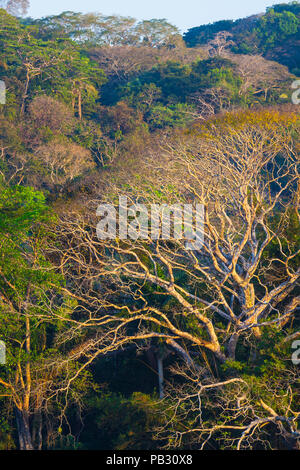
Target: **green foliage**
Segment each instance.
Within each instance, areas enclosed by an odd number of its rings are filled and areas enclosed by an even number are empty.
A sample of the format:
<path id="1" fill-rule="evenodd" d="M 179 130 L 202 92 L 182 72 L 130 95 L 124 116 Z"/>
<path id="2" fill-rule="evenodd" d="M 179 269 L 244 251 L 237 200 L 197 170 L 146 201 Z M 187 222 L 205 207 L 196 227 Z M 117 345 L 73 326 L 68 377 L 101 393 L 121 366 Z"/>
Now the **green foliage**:
<path id="1" fill-rule="evenodd" d="M 223 21 L 218 21 L 208 25 L 204 25 L 197 27 L 192 28 L 187 31 L 189 32 L 184 33 L 183 37 L 186 43 L 190 47 L 194 47 L 200 45 L 206 44 L 208 41 L 212 40 L 217 33 L 222 31 L 226 31 L 230 32 L 234 26 L 234 21 L 230 20 L 221 20 Z"/>
<path id="2" fill-rule="evenodd" d="M 159 65 L 147 71 L 128 83 L 117 91 L 115 99 L 126 101 L 129 105 L 138 109 L 143 113 L 145 121 L 149 124 L 151 130 L 167 127 L 184 127 L 191 123 L 197 113 L 192 100 L 193 95 L 214 88 L 221 88 L 227 90 L 229 101 L 238 102 L 239 98 L 238 93 L 241 83 L 241 79 L 235 71 L 234 65 L 228 59 L 215 58 L 184 65 L 174 62 Z"/>
<path id="3" fill-rule="evenodd" d="M 88 449 L 107 450 L 113 449 L 120 450 L 126 450 L 135 449 L 140 450 L 155 449 L 158 444 L 153 441 L 153 430 L 154 426 L 159 424 L 159 416 L 158 407 L 152 397 L 141 393 L 134 393 L 130 398 L 125 398 L 115 393 L 103 393 L 100 398 L 94 397 L 88 403 L 89 410 L 87 415 L 90 420 L 90 427 L 82 434 L 81 439 L 80 449 L 84 450 Z"/>
<path id="4" fill-rule="evenodd" d="M 193 107 L 182 103 L 177 103 L 179 104 L 172 105 L 168 107 L 160 105 L 154 106 L 149 113 L 147 120 L 149 123 L 151 129 L 156 129 L 168 127 L 173 127 L 182 128 L 187 127 L 189 123 L 193 122 Z"/>
<path id="5" fill-rule="evenodd" d="M 300 17 L 300 5 L 298 1 L 293 1 L 289 3 L 276 4 L 272 7 L 269 7 L 264 15 L 254 15 L 247 18 L 234 21 L 220 21 L 210 24 L 192 28 L 187 31 L 183 37 L 188 47 L 195 47 L 207 44 L 219 32 L 224 31 L 232 33 L 233 46 L 231 44 L 231 50 L 236 53 L 243 54 L 262 54 L 269 58 L 275 59 L 280 63 L 286 65 L 295 73 L 300 64 L 300 60 L 298 48 Z"/>
<path id="6" fill-rule="evenodd" d="M 0 231 L 3 233 L 7 232 L 9 233 L 18 234 L 23 236 L 33 225 L 46 220 L 48 211 L 46 206 L 45 197 L 41 192 L 36 191 L 32 188 L 28 187 L 17 186 L 15 187 L 1 188 L 0 201 Z"/>
<path id="7" fill-rule="evenodd" d="M 293 13 L 289 11 L 284 11 L 281 13 L 277 13 L 271 8 L 267 13 L 267 14 L 262 17 L 256 30 L 259 38 L 260 38 L 263 50 L 266 51 L 270 48 L 281 43 L 285 40 L 291 35 L 295 35 L 298 31 L 300 23 L 300 19 Z"/>
<path id="8" fill-rule="evenodd" d="M 13 430 L 7 420 L 4 416 L 0 416 L 0 451 L 11 450 L 16 450 L 16 446 L 13 439 Z"/>
<path id="9" fill-rule="evenodd" d="M 68 38 L 82 45 L 91 47 L 102 45 L 135 45 L 146 44 L 152 47 L 157 47 L 169 43 L 173 37 L 179 34 L 179 30 L 164 19 L 154 19 L 137 22 L 134 18 L 115 15 L 107 16 L 95 13 L 85 14 L 67 11 L 57 15 L 35 20 L 31 18 L 23 19 L 23 24 L 37 28 L 39 36 L 47 40 L 62 38 Z"/>
<path id="10" fill-rule="evenodd" d="M 104 73 L 79 48 L 77 44 L 67 39 L 51 39 L 45 40 L 35 35 L 35 29 L 31 26 L 23 26 L 5 13 L 0 15 L 0 78 L 11 84 L 9 94 L 16 96 L 20 104 L 24 105 L 26 100 L 42 93 L 54 96 L 75 107 L 74 99 L 78 98 L 79 94 L 83 104 L 88 110 L 95 102 L 98 96 L 96 87 L 100 87 L 105 81 Z M 9 27 L 5 24 L 8 20 Z M 1 24 L 5 25 L 2 29 Z"/>

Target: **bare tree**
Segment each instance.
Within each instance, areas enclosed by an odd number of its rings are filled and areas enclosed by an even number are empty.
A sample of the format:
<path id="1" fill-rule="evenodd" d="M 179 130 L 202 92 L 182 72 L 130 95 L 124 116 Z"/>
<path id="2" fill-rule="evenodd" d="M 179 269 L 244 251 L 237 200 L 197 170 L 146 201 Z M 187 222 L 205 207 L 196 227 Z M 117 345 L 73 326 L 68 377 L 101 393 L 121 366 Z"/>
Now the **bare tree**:
<path id="1" fill-rule="evenodd" d="M 297 263 L 299 248 L 289 239 L 288 230 L 292 213 L 299 222 L 299 180 L 297 151 L 292 137 L 296 117 L 268 111 L 262 114 L 256 113 L 232 114 L 228 122 L 210 123 L 187 137 L 182 136 L 160 156 L 159 165 L 156 154 L 149 162 L 149 183 L 141 193 L 141 182 L 132 201 L 142 197 L 144 201 L 157 202 L 157 195 L 148 188 L 163 186 L 164 200 L 176 202 L 197 202 L 203 205 L 205 212 L 205 241 L 201 250 L 193 251 L 186 249 L 185 240 L 132 240 L 102 241 L 95 238 L 95 224 L 86 230 L 87 220 L 75 217 L 64 221 L 61 237 L 67 244 L 62 255 L 62 268 L 66 278 L 70 277 L 67 269 L 72 269 L 73 283 L 76 269 L 80 272 L 79 278 L 89 293 L 87 303 L 93 298 L 93 307 L 103 308 L 110 312 L 105 322 L 114 326 L 116 332 L 138 322 L 140 327 L 128 341 L 151 337 L 162 338 L 166 343 L 182 341 L 191 345 L 187 349 L 190 354 L 194 347 L 207 349 L 223 362 L 228 358 L 234 359 L 239 338 L 251 333 L 260 338 L 262 326 L 277 325 L 279 329 L 284 321 L 292 317 L 300 302 L 291 298 L 295 295 L 300 273 Z M 142 290 L 145 284 L 150 285 L 160 300 L 151 302 Z M 163 309 L 163 298 L 172 300 L 174 305 L 171 311 Z M 101 288 L 101 295 L 93 288 L 107 278 L 110 288 L 105 292 L 106 281 Z M 84 247 L 85 257 L 76 250 L 76 246 Z M 189 327 L 189 321 L 195 322 L 196 330 Z M 128 312 L 115 317 L 114 311 Z M 160 334 L 154 329 L 159 326 Z"/>
<path id="2" fill-rule="evenodd" d="M 209 42 L 207 47 L 211 56 L 226 56 L 230 47 L 234 45 L 235 44 L 233 40 L 231 39 L 233 35 L 230 33 L 226 31 L 220 31 L 215 35 L 214 39 Z"/>
<path id="3" fill-rule="evenodd" d="M 181 384 L 169 384 L 166 390 L 166 405 L 163 412 L 164 422 L 157 430 L 157 439 L 167 439 L 166 448 L 183 448 L 187 446 L 201 450 L 218 448 L 243 450 L 257 448 L 263 449 L 278 448 L 278 443 L 282 448 L 299 449 L 300 435 L 298 424 L 300 413 L 293 409 L 295 404 L 296 387 L 299 380 L 298 369 L 282 371 L 282 378 L 276 385 L 268 382 L 268 393 L 275 398 L 276 403 L 274 407 L 268 406 L 262 398 L 254 399 L 251 387 L 246 381 L 238 377 L 221 380 L 214 377 L 204 378 L 202 371 L 197 371 L 192 367 L 184 367 L 180 364 L 172 368 L 174 374 L 180 377 Z M 188 427 L 182 424 L 191 423 Z M 272 435 L 277 437 L 272 439 Z"/>
<path id="4" fill-rule="evenodd" d="M 298 262 L 300 250 L 291 234 L 299 224 L 299 188 L 298 123 L 296 114 L 267 111 L 230 113 L 184 133 L 176 133 L 173 141 L 153 149 L 143 156 L 142 178 L 125 186 L 131 203 L 158 204 L 198 203 L 204 207 L 204 242 L 202 248 L 188 249 L 186 237 L 165 240 L 161 237 L 153 239 L 150 234 L 142 239 L 98 239 L 94 212 L 99 202 L 114 202 L 124 191 L 124 185 L 113 178 L 107 184 L 107 198 L 81 202 L 79 206 L 61 217 L 61 223 L 55 228 L 55 236 L 61 243 L 47 249 L 48 255 L 68 282 L 60 291 L 77 301 L 77 309 L 82 315 L 65 334 L 64 341 L 84 331 L 90 331 L 90 339 L 62 361 L 62 367 L 81 357 L 81 366 L 74 374 L 68 376 L 60 390 L 67 391 L 79 374 L 98 357 L 123 348 L 130 344 L 162 344 L 173 350 L 197 377 L 186 378 L 192 388 L 186 387 L 183 395 L 175 391 L 175 409 L 182 402 L 193 403 L 188 411 L 195 411 L 195 400 L 201 400 L 201 393 L 212 392 L 211 401 L 219 408 L 222 424 L 194 425 L 189 432 L 204 444 L 216 433 L 231 430 L 237 433 L 230 442 L 241 448 L 251 446 L 265 425 L 276 426 L 284 437 L 299 440 L 296 425 L 297 413 L 289 406 L 277 410 L 261 395 L 259 411 L 250 399 L 247 383 L 242 379 L 217 380 L 211 372 L 210 360 L 223 364 L 237 360 L 237 345 L 249 340 L 253 358 L 263 330 L 270 327 L 281 331 L 294 317 L 300 303 L 298 292 L 300 271 Z M 160 393 L 165 393 L 162 387 L 163 373 L 160 362 Z M 175 435 L 177 445 L 180 441 L 180 433 Z"/>
<path id="5" fill-rule="evenodd" d="M 74 117 L 72 112 L 65 104 L 46 95 L 41 95 L 35 97 L 29 105 L 28 107 L 28 111 L 31 118 L 36 127 L 40 128 L 47 127 L 53 132 L 60 132 L 65 133 L 70 130 L 74 124 Z"/>
<path id="6" fill-rule="evenodd" d="M 26 14 L 29 8 L 29 4 L 30 4 L 29 0 L 1 0 L 0 3 L 0 7 L 5 8 L 8 12 L 9 13 L 16 16 L 22 16 Z"/>
<path id="7" fill-rule="evenodd" d="M 171 49 L 167 47 L 161 47 L 157 49 L 143 45 L 137 46 L 126 45 L 122 46 L 104 46 L 100 48 L 92 49 L 92 57 L 105 72 L 108 76 L 117 78 L 118 80 L 127 79 L 138 71 L 151 69 L 154 65 L 172 60 L 179 60 L 184 63 L 190 63 L 198 59 L 206 58 L 207 54 L 203 49 L 195 48 L 190 49 L 185 47 Z"/>
<path id="8" fill-rule="evenodd" d="M 233 54 L 229 57 L 231 61 L 237 64 L 237 70 L 243 82 L 239 93 L 242 95 L 246 94 L 250 88 L 254 95 L 263 93 L 265 101 L 271 89 L 279 89 L 290 79 L 291 75 L 286 67 L 275 62 L 264 59 L 261 55 L 237 55 Z"/>
<path id="9" fill-rule="evenodd" d="M 231 93 L 229 89 L 223 86 L 219 86 L 210 88 L 202 92 L 198 92 L 192 95 L 190 98 L 196 108 L 195 116 L 195 120 L 205 120 L 215 115 L 219 114 L 232 108 L 231 97 L 232 99 Z"/>
<path id="10" fill-rule="evenodd" d="M 85 172 L 95 167 L 95 164 L 91 155 L 88 150 L 76 144 L 67 142 L 61 142 L 57 140 L 53 140 L 47 144 L 39 146 L 36 150 L 36 155 L 46 166 L 49 172 L 52 183 L 57 184 L 64 184 L 68 181 L 71 181 Z"/>
<path id="11" fill-rule="evenodd" d="M 43 443 L 42 430 L 42 414 L 46 404 L 46 398 L 53 395 L 52 391 L 56 378 L 58 387 L 60 382 L 58 376 L 62 374 L 59 346 L 56 350 L 56 354 L 43 355 L 50 340 L 55 349 L 55 341 L 48 336 L 48 328 L 56 322 L 68 323 L 71 319 L 72 308 L 61 296 L 58 302 L 58 292 L 55 288 L 55 275 L 50 276 L 53 286 L 48 283 L 50 266 L 46 267 L 44 262 L 41 258 L 40 243 L 45 244 L 45 238 L 36 227 L 32 229 L 30 237 L 25 237 L 22 231 L 18 235 L 11 233 L 8 226 L 1 233 L 0 299 L 0 306 L 3 318 L 1 329 L 1 336 L 5 331 L 5 341 L 7 348 L 7 362 L 0 372 L 0 397 L 6 399 L 9 408 L 13 410 L 15 416 L 20 450 L 40 449 Z M 18 272 L 18 280 L 11 275 L 11 269 Z M 24 277 L 24 266 L 27 272 Z M 18 249 L 14 250 L 15 245 Z"/>

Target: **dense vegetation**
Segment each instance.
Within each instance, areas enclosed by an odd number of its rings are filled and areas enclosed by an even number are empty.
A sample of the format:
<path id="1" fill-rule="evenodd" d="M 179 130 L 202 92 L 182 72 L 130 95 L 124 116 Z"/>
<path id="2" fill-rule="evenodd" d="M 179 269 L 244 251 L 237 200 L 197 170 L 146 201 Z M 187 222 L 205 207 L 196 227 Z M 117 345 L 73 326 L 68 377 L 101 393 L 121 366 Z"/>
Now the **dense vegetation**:
<path id="1" fill-rule="evenodd" d="M 0 335 L 6 346 L 6 364 L 0 365 L 0 449 L 154 449 L 158 448 L 209 449 L 276 449 L 299 448 L 299 367 L 291 361 L 293 343 L 299 336 L 299 168 L 300 130 L 299 107 L 291 103 L 292 84 L 300 73 L 300 3 L 278 4 L 263 14 L 235 21 L 223 21 L 190 29 L 182 38 L 177 28 L 165 20 L 137 21 L 131 18 L 69 12 L 37 20 L 20 16 L 29 2 L 0 2 L 0 78 L 6 85 L 6 103 L 0 106 Z M 131 202 L 164 204 L 201 202 L 205 209 L 206 241 L 203 250 L 190 252 L 180 240 L 98 240 L 96 236 L 96 207 L 101 203 L 117 204 L 118 196 L 126 194 Z"/>
<path id="2" fill-rule="evenodd" d="M 278 4 L 268 8 L 265 14 L 254 15 L 247 18 L 234 21 L 221 21 L 208 25 L 192 28 L 184 34 L 184 39 L 189 47 L 193 47 L 206 44 L 213 39 L 217 33 L 225 31 L 231 35 L 233 43 L 230 45 L 232 52 L 239 54 L 260 54 L 269 59 L 275 60 L 289 67 L 293 73 L 299 74 L 300 62 L 299 48 L 300 32 L 300 6 L 298 1 L 293 1 L 287 4 Z"/>

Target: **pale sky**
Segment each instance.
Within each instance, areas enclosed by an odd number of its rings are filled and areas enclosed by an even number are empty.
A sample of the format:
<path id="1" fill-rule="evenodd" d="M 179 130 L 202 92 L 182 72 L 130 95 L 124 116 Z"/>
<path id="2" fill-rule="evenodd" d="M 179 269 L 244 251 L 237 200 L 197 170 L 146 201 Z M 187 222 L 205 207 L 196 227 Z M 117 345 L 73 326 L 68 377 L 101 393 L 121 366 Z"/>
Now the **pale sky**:
<path id="1" fill-rule="evenodd" d="M 266 7 L 277 3 L 281 3 L 285 0 L 271 0 L 267 1 L 261 0 L 147 0 L 79 0 L 53 0 L 49 1 L 35 0 L 30 0 L 31 6 L 29 15 L 33 17 L 39 17 L 58 14 L 64 11 L 89 12 L 100 12 L 106 15 L 117 14 L 124 16 L 130 16 L 138 19 L 165 18 L 170 22 L 176 25 L 183 31 L 191 27 L 224 19 L 236 19 L 248 16 L 265 11 Z"/>

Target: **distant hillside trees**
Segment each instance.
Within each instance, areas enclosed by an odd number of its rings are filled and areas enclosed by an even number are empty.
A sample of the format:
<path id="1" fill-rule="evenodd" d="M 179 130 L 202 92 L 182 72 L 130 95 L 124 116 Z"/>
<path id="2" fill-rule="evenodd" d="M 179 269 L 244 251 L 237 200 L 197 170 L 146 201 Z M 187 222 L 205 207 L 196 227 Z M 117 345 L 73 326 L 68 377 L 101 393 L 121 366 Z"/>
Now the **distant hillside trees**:
<path id="1" fill-rule="evenodd" d="M 288 66 L 292 70 L 298 70 L 300 63 L 297 42 L 300 38 L 300 5 L 298 1 L 294 1 L 287 4 L 279 4 L 267 9 L 266 13 L 254 15 L 247 18 L 234 21 L 220 21 L 210 24 L 192 28 L 187 31 L 183 37 L 188 47 L 207 46 L 212 40 L 216 41 L 220 34 L 231 34 L 232 43 L 230 48 L 232 52 L 243 54 L 262 54 L 268 58 L 275 60 Z"/>
<path id="2" fill-rule="evenodd" d="M 30 4 L 29 0 L 0 0 L 0 8 L 5 8 L 9 13 L 14 15 L 16 16 L 25 15 L 27 12 L 29 8 L 29 4 Z"/>
<path id="3" fill-rule="evenodd" d="M 23 21 L 28 25 L 36 25 L 39 29 L 39 34 L 46 39 L 65 38 L 69 38 L 81 44 L 92 46 L 96 46 L 139 45 L 147 45 L 153 47 L 159 47 L 171 43 L 174 37 L 180 36 L 178 28 L 170 24 L 164 19 L 156 19 L 146 20 L 138 22 L 136 19 L 117 15 L 105 16 L 99 13 L 92 13 L 86 14 L 70 12 L 65 12 L 56 16 L 51 16 L 37 20 L 29 18 Z"/>

